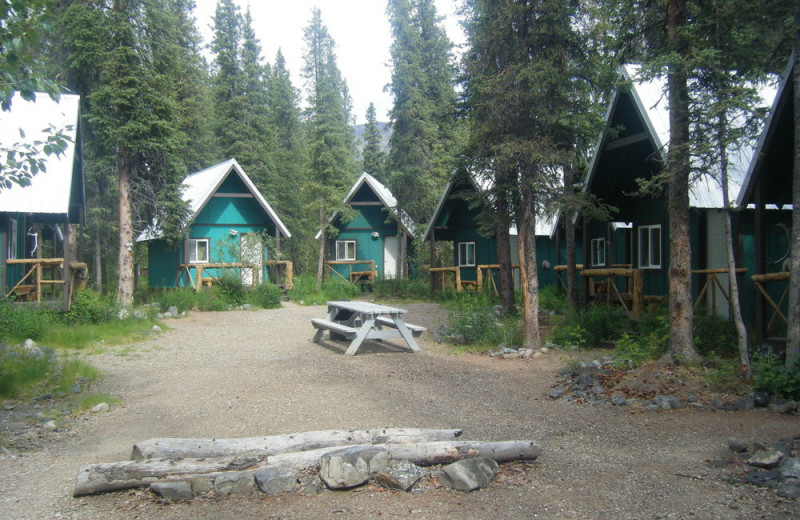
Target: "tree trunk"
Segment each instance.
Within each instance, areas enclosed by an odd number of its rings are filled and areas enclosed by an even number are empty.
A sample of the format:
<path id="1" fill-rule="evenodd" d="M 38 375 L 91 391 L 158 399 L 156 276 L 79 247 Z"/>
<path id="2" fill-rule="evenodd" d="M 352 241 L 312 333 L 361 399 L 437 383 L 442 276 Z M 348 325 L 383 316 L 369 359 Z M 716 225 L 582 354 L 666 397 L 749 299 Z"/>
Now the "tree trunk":
<path id="1" fill-rule="evenodd" d="M 214 477 L 228 471 L 243 472 L 254 474 L 263 468 L 280 466 L 298 469 L 306 469 L 316 466 L 321 456 L 337 448 L 326 447 L 307 451 L 279 454 L 268 458 L 258 457 L 238 458 L 234 457 L 178 460 L 170 459 L 152 459 L 141 461 L 129 461 L 106 464 L 94 464 L 81 468 L 78 473 L 73 493 L 75 497 L 103 492 L 142 487 L 161 480 L 174 480 L 187 481 L 199 476 Z M 489 457 L 500 463 L 518 460 L 536 460 L 541 454 L 541 447 L 533 441 L 511 441 L 489 442 L 467 441 L 442 441 L 411 444 L 378 444 L 369 446 L 387 449 L 391 460 L 407 460 L 419 465 L 447 464 L 458 460 L 483 456 Z"/>
<path id="2" fill-rule="evenodd" d="M 103 289 L 102 284 L 102 247 L 99 235 L 95 230 L 94 247 L 94 257 L 95 279 L 96 290 L 102 292 Z"/>
<path id="3" fill-rule="evenodd" d="M 129 307 L 133 304 L 134 288 L 134 252 L 132 215 L 130 197 L 130 173 L 126 147 L 119 145 L 117 151 L 117 164 L 119 180 L 119 247 L 118 270 L 118 288 L 117 301 L 123 307 Z"/>
<path id="4" fill-rule="evenodd" d="M 685 54 L 685 47 L 680 31 L 685 24 L 687 15 L 684 0 L 668 0 L 668 36 L 670 48 L 676 56 L 668 71 L 670 139 L 667 166 L 669 175 L 668 188 L 669 238 L 670 249 L 669 268 L 669 308 L 670 330 L 667 354 L 674 361 L 699 359 L 693 344 L 692 324 L 693 316 L 690 269 L 691 265 L 689 209 L 689 180 L 690 170 L 689 147 L 689 109 L 688 74 L 685 65 L 680 61 Z"/>
<path id="5" fill-rule="evenodd" d="M 497 226 L 496 234 L 497 238 L 497 259 L 500 266 L 499 272 L 500 294 L 502 305 L 505 312 L 512 314 L 515 310 L 514 285 L 513 274 L 511 264 L 510 240 L 509 227 L 506 223 L 502 223 Z M 487 272 L 487 276 L 492 276 L 491 272 Z"/>
<path id="6" fill-rule="evenodd" d="M 575 227 L 573 219 L 571 215 L 566 215 L 565 220 L 566 256 L 567 268 L 567 302 L 570 311 L 575 311 L 578 305 L 576 256 L 575 239 Z"/>
<path id="7" fill-rule="evenodd" d="M 786 358 L 785 362 L 787 368 L 792 368 L 800 359 L 800 209 L 800 155 L 800 0 L 795 0 L 795 29 L 794 40 L 795 46 L 793 76 L 794 88 L 794 146 L 792 192 L 793 207 L 792 216 L 791 252 L 791 271 L 789 291 Z"/>
<path id="8" fill-rule="evenodd" d="M 324 210 L 320 209 L 319 212 L 319 220 L 322 232 L 321 231 L 318 247 L 318 260 L 317 267 L 316 288 L 317 292 L 321 290 L 324 272 L 325 250 L 328 235 Z"/>
<path id="9" fill-rule="evenodd" d="M 521 189 L 521 214 L 518 221 L 519 258 L 522 283 L 523 305 L 523 344 L 524 348 L 537 349 L 541 347 L 538 318 L 538 281 L 535 234 L 535 223 L 536 219 L 535 206 L 532 190 L 523 178 Z"/>
<path id="10" fill-rule="evenodd" d="M 461 435 L 462 430 L 432 429 L 414 429 L 389 428 L 373 430 L 336 430 L 314 431 L 272 436 L 234 439 L 192 439 L 170 438 L 151 439 L 135 444 L 130 459 L 137 460 L 156 458 L 205 458 L 238 456 L 255 457 L 271 456 L 280 453 L 303 451 L 319 448 L 357 444 L 402 443 L 412 443 L 451 440 Z"/>

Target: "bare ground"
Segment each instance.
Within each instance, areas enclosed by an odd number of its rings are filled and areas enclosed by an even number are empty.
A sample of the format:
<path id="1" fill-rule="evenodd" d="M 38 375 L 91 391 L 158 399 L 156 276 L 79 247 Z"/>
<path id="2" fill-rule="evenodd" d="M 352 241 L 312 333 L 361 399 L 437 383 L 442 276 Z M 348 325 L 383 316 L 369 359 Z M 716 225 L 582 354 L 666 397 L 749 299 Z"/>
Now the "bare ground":
<path id="1" fill-rule="evenodd" d="M 88 359 L 106 375 L 93 390 L 108 392 L 122 401 L 108 413 L 75 416 L 64 433 L 39 434 L 35 450 L 0 455 L 0 519 L 223 519 L 244 518 L 315 519 L 409 518 L 420 519 L 607 519 L 706 518 L 711 519 L 800 518 L 800 503 L 779 499 L 772 491 L 724 481 L 723 476 L 744 473 L 740 466 L 712 469 L 707 461 L 727 458 L 726 439 L 731 436 L 768 443 L 800 432 L 800 419 L 763 410 L 730 412 L 683 409 L 657 413 L 636 408 L 569 404 L 546 397 L 567 360 L 558 352 L 527 360 L 500 360 L 481 355 L 452 355 L 426 333 L 419 342 L 423 352 L 412 354 L 392 343 L 366 342 L 356 357 L 343 356 L 346 345 L 337 342 L 311 343 L 310 318 L 325 316 L 324 308 L 285 304 L 281 310 L 196 313 L 167 323 L 172 329 L 134 346 L 112 347 Z M 470 494 L 443 489 L 428 481 L 418 493 L 388 491 L 371 486 L 345 492 L 325 492 L 316 496 L 296 495 L 204 498 L 175 504 L 161 502 L 144 489 L 80 498 L 70 496 L 78 468 L 91 463 L 126 460 L 134 443 L 153 437 L 249 437 L 312 430 L 378 427 L 462 428 L 468 440 L 536 440 L 544 449 L 538 462 L 505 464 L 491 486 Z M 435 304 L 411 304 L 407 321 L 433 328 L 443 323 L 445 313 Z"/>

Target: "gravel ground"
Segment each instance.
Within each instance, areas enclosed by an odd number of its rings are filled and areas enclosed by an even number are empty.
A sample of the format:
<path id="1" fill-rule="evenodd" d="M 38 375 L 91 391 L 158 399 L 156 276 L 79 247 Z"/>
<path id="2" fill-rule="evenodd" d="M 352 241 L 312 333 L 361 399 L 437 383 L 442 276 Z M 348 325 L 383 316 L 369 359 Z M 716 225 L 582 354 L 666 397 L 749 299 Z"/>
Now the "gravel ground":
<path id="1" fill-rule="evenodd" d="M 707 461 L 726 457 L 726 439 L 731 436 L 770 443 L 782 437 L 800 434 L 799 419 L 762 410 L 739 412 L 702 412 L 686 409 L 658 413 L 623 407 L 574 405 L 546 398 L 565 359 L 559 352 L 527 360 L 500 360 L 481 355 L 452 355 L 426 332 L 420 339 L 421 353 L 412 354 L 392 342 L 365 342 L 356 357 L 343 356 L 346 345 L 338 342 L 311 343 L 311 318 L 326 315 L 322 306 L 304 307 L 288 303 L 281 309 L 219 313 L 199 313 L 166 323 L 171 329 L 139 344 L 110 348 L 88 359 L 106 375 L 93 390 L 108 392 L 122 401 L 109 412 L 76 417 L 65 432 L 53 434 L 37 451 L 0 455 L 0 519 L 211 519 L 256 518 L 311 519 L 413 518 L 418 519 L 513 519 L 800 518 L 800 503 L 779 499 L 772 491 L 724 482 L 721 478 L 742 468 L 711 469 Z M 127 460 L 134 443 L 154 437 L 248 437 L 314 430 L 380 427 L 462 428 L 466 440 L 536 440 L 544 449 L 538 462 L 505 464 L 493 483 L 484 490 L 467 494 L 428 485 L 419 493 L 401 493 L 370 486 L 347 492 L 325 492 L 317 496 L 290 495 L 214 498 L 171 504 L 156 500 L 148 491 L 139 490 L 79 498 L 70 496 L 78 468 L 91 463 Z M 436 304 L 409 304 L 408 322 L 436 328 L 446 315 Z"/>

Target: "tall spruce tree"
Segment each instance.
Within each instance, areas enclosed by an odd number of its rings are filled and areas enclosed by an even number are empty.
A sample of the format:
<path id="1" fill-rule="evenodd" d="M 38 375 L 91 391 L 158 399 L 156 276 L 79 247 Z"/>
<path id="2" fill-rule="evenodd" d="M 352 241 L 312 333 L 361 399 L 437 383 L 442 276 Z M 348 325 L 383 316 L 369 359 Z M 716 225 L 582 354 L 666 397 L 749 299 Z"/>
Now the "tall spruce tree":
<path id="1" fill-rule="evenodd" d="M 430 216 L 438 194 L 452 174 L 454 163 L 456 129 L 454 80 L 455 70 L 451 56 L 452 45 L 441 26 L 433 0 L 388 0 L 388 10 L 393 40 L 391 48 L 392 79 L 389 88 L 394 100 L 390 116 L 392 129 L 387 166 L 390 187 L 397 198 L 400 206 L 415 220 L 421 222 Z"/>
<path id="2" fill-rule="evenodd" d="M 369 173 L 383 182 L 387 179 L 384 178 L 385 154 L 382 149 L 382 138 L 381 131 L 378 125 L 375 107 L 373 103 L 370 103 L 366 112 L 366 123 L 362 138 L 364 142 L 362 153 L 362 170 Z"/>
<path id="3" fill-rule="evenodd" d="M 322 20 L 320 9 L 314 9 L 309 23 L 304 31 L 305 49 L 303 74 L 308 102 L 308 107 L 305 113 L 308 156 L 304 189 L 304 199 L 308 210 L 316 219 L 316 228 L 320 230 L 317 260 L 317 287 L 321 288 L 327 240 L 331 229 L 327 220 L 329 214 L 335 210 L 343 210 L 341 200 L 355 173 L 354 138 L 349 122 L 347 89 L 337 65 L 334 42 Z"/>
<path id="4" fill-rule="evenodd" d="M 519 0 L 499 3 L 486 0 L 470 0 L 467 4 L 469 49 L 465 58 L 466 82 L 465 89 L 470 131 L 470 155 L 478 170 L 492 175 L 496 201 L 503 201 L 513 213 L 519 232 L 519 252 L 523 299 L 524 340 L 527 347 L 540 344 L 538 326 L 538 285 L 536 263 L 536 220 L 542 216 L 561 183 L 562 172 L 577 163 L 579 152 L 596 133 L 600 119 L 598 110 L 592 110 L 586 46 L 578 29 L 579 3 L 575 2 Z M 498 231 L 507 226 L 511 211 L 499 217 Z"/>

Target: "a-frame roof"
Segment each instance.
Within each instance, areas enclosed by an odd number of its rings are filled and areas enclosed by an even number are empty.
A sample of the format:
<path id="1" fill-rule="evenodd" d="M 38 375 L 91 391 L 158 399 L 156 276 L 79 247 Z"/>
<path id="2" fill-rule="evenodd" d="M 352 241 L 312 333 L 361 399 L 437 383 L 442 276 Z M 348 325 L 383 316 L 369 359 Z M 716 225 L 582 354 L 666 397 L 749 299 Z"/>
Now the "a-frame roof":
<path id="1" fill-rule="evenodd" d="M 794 135 L 793 106 L 794 83 L 793 74 L 794 55 L 792 55 L 780 83 L 765 126 L 761 134 L 736 202 L 738 206 L 744 206 L 756 202 L 755 189 L 760 180 L 764 203 L 784 205 L 793 203 L 791 185 L 793 173 L 793 161 L 792 156 L 794 148 L 793 139 Z"/>
<path id="2" fill-rule="evenodd" d="M 669 123 L 668 100 L 665 93 L 665 78 L 657 78 L 645 80 L 637 79 L 640 67 L 628 65 L 620 69 L 622 84 L 616 90 L 606 115 L 606 128 L 597 145 L 588 168 L 583 186 L 584 191 L 593 191 L 593 182 L 600 182 L 597 176 L 605 153 L 612 147 L 618 148 L 639 145 L 644 141 L 650 144 L 650 158 L 659 161 L 665 161 L 669 142 Z M 723 208 L 721 183 L 710 175 L 694 176 L 690 185 L 690 206 L 697 208 Z M 752 145 L 739 148 L 731 147 L 728 151 L 729 160 L 728 177 L 729 194 L 738 193 L 753 153 Z M 621 115 L 625 110 L 626 103 L 633 107 L 633 111 L 643 129 L 642 133 L 612 140 L 607 130 L 617 128 L 622 124 Z M 775 94 L 772 88 L 764 87 L 759 90 L 764 103 Z"/>
<path id="3" fill-rule="evenodd" d="M 79 124 L 80 99 L 78 95 L 62 94 L 57 102 L 44 93 L 36 93 L 35 100 L 27 101 L 15 92 L 10 111 L 0 111 L 0 143 L 7 149 L 19 144 L 28 144 L 45 141 L 50 134 L 44 130 L 50 128 L 69 138 L 63 154 L 43 156 L 46 169 L 33 176 L 27 186 L 14 185 L 0 190 L 0 212 L 59 215 L 65 217 L 70 214 L 71 205 L 74 213 L 76 205 L 82 208 L 84 199 L 83 173 L 81 168 Z M 71 221 L 77 221 L 74 215 Z"/>
<path id="4" fill-rule="evenodd" d="M 359 177 L 352 186 L 343 200 L 343 204 L 350 204 L 361 188 L 366 185 L 376 196 L 386 209 L 392 210 L 392 214 L 407 234 L 413 236 L 415 232 L 415 225 L 409 216 L 401 209 L 397 209 L 397 201 L 389 189 L 368 173 L 364 172 Z M 328 223 L 333 222 L 339 213 L 335 211 L 328 220 Z M 315 235 L 315 239 L 319 239 L 321 235 L 321 230 Z"/>
<path id="5" fill-rule="evenodd" d="M 290 233 L 273 209 L 235 159 L 230 159 L 226 161 L 189 175 L 182 182 L 183 189 L 182 199 L 188 203 L 190 212 L 188 226 L 195 219 L 230 174 L 238 175 L 258 203 L 271 219 L 280 233 L 285 237 L 292 237 Z M 136 239 L 140 241 L 161 238 L 161 232 L 157 226 L 151 225 Z"/>
<path id="6" fill-rule="evenodd" d="M 472 174 L 465 174 L 462 172 L 451 177 L 444 189 L 429 220 L 429 224 L 423 236 L 422 241 L 425 242 L 430 238 L 430 234 L 435 222 L 439 219 L 446 203 L 458 186 L 462 184 L 465 178 L 469 185 L 476 193 L 486 191 L 491 189 L 491 182 L 488 181 L 482 182 Z M 550 236 L 556 219 L 539 217 L 536 221 L 536 236 Z M 516 226 L 512 225 L 509 229 L 511 235 L 517 235 L 518 233 Z"/>

